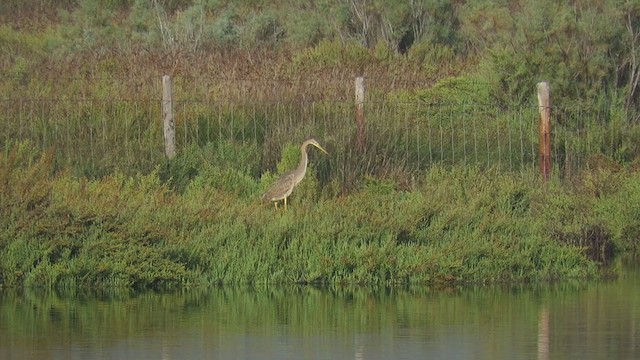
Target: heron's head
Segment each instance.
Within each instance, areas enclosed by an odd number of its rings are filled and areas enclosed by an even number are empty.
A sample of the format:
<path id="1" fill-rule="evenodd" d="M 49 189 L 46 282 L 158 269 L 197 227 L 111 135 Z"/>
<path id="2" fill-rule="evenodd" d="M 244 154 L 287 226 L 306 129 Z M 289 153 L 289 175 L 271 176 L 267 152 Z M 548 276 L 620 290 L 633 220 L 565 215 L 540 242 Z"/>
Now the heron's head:
<path id="1" fill-rule="evenodd" d="M 328 153 L 315 139 L 311 138 L 310 138 L 303 143 L 303 147 L 305 147 L 308 145 L 312 145 L 316 147 L 326 154 L 328 155 Z"/>

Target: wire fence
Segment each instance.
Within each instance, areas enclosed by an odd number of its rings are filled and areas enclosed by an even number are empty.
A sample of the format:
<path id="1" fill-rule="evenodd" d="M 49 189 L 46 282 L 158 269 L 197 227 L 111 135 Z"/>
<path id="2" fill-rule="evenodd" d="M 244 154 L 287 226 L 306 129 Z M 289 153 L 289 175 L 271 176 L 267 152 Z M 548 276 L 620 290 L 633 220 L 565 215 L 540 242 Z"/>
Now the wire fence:
<path id="1" fill-rule="evenodd" d="M 365 148 L 355 148 L 355 103 L 342 97 L 329 99 L 302 97 L 293 97 L 283 100 L 246 95 L 221 100 L 219 89 L 200 91 L 198 97 L 188 96 L 186 90 L 179 91 L 174 103 L 177 148 L 179 154 L 187 149 L 201 149 L 206 156 L 234 148 L 247 152 L 254 163 L 250 170 L 258 174 L 266 169 L 273 169 L 281 156 L 284 143 L 298 144 L 312 135 L 330 150 L 331 156 L 319 166 L 348 182 L 352 174 L 382 174 L 399 170 L 412 172 L 426 169 L 436 164 L 445 166 L 460 165 L 495 167 L 509 171 L 535 168 L 538 164 L 538 106 L 524 106 L 513 108 L 471 103 L 431 104 L 421 101 L 379 100 L 368 98 L 365 104 Z M 47 99 L 25 97 L 0 99 L 0 141 L 5 149 L 16 143 L 27 141 L 42 149 L 53 149 L 59 166 L 72 168 L 78 173 L 91 176 L 100 176 L 116 170 L 126 172 L 149 171 L 165 161 L 163 144 L 162 103 L 158 96 L 141 96 L 137 98 L 60 97 Z M 619 114 L 615 114 L 605 108 L 599 110 L 556 106 L 552 111 L 553 122 L 552 155 L 555 168 L 568 176 L 585 166 L 593 155 L 602 154 L 623 160 L 637 155 L 638 126 Z"/>

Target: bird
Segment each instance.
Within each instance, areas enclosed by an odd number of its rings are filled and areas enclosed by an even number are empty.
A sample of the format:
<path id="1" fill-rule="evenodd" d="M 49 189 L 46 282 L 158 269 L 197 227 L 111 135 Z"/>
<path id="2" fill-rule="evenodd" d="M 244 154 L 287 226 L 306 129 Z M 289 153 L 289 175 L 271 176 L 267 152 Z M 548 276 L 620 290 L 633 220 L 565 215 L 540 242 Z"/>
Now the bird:
<path id="1" fill-rule="evenodd" d="M 312 145 L 316 147 L 326 154 L 330 154 L 314 139 L 310 138 L 303 142 L 300 148 L 301 152 L 300 161 L 296 169 L 283 174 L 272 184 L 262 196 L 262 199 L 266 201 L 273 201 L 277 211 L 278 207 L 278 200 L 284 200 L 284 209 L 287 210 L 287 200 L 294 188 L 305 176 L 308 162 L 307 146 Z"/>

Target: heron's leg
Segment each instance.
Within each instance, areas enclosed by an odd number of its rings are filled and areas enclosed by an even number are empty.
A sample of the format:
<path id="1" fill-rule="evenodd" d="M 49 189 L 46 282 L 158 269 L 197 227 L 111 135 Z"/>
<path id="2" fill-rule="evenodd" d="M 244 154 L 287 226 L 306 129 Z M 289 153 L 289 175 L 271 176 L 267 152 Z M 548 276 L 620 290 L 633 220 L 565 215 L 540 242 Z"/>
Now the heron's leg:
<path id="1" fill-rule="evenodd" d="M 276 205 L 278 205 L 278 201 L 275 201 L 274 204 L 276 210 L 278 210 L 278 206 Z"/>
<path id="2" fill-rule="evenodd" d="M 286 212 L 287 206 L 287 199 L 285 196 L 284 201 L 284 209 Z"/>

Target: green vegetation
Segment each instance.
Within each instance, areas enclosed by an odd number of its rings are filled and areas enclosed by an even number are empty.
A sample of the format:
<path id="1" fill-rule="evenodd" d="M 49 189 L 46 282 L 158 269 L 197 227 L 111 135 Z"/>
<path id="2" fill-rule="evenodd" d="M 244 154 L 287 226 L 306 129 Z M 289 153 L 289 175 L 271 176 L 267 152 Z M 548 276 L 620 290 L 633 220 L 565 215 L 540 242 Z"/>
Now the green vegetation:
<path id="1" fill-rule="evenodd" d="M 292 198 L 290 212 L 274 212 L 272 205 L 258 203 L 260 191 L 267 185 L 240 171 L 203 164 L 200 173 L 179 193 L 161 181 L 157 170 L 147 175 L 127 176 L 116 173 L 95 181 L 63 173 L 53 174 L 51 153 L 38 157 L 29 146 L 17 146 L 0 158 L 0 229 L 0 278 L 4 286 L 127 286 L 139 288 L 228 283 L 317 283 L 428 283 L 543 280 L 548 279 L 597 276 L 597 264 L 606 262 L 613 254 L 637 249 L 640 195 L 640 173 L 632 170 L 602 168 L 582 174 L 582 183 L 573 187 L 562 185 L 558 178 L 543 186 L 533 173 L 512 174 L 469 168 L 431 168 L 411 191 L 400 191 L 395 183 L 373 178 L 367 180 L 360 191 L 337 197 L 315 187 L 312 174 Z"/>
<path id="2" fill-rule="evenodd" d="M 176 0 L 155 1 L 123 0 L 115 1 L 84 0 L 60 2 L 7 0 L 0 5 L 0 39 L 2 72 L 20 82 L 29 82 L 29 77 L 97 77 L 118 78 L 122 84 L 118 91 L 121 96 L 158 94 L 135 86 L 135 82 L 157 81 L 162 73 L 198 78 L 287 79 L 311 78 L 325 86 L 305 88 L 307 98 L 319 90 L 325 95 L 336 95 L 338 90 L 323 83 L 338 77 L 368 76 L 371 90 L 392 82 L 399 88 L 422 87 L 456 75 L 481 79 L 490 88 L 492 105 L 529 104 L 535 82 L 545 79 L 551 82 L 557 105 L 588 104 L 596 101 L 617 105 L 627 112 L 636 112 L 640 105 L 636 96 L 640 86 L 639 63 L 640 4 L 629 0 L 584 1 L 574 4 L 555 1 L 470 1 L 422 0 L 403 3 L 387 0 L 324 0 L 311 3 L 287 0 L 272 1 Z M 82 90 L 84 96 L 99 95 L 110 84 L 101 83 Z M 275 91 L 259 91 L 264 96 L 284 101 L 281 88 Z M 188 89 L 190 98 L 204 95 L 195 93 L 192 86 Z M 30 88 L 28 94 L 39 95 L 38 89 Z M 53 89 L 42 89 L 44 95 Z M 272 90 L 272 84 L 262 84 Z"/>
<path id="3" fill-rule="evenodd" d="M 408 5 L 384 0 L 366 1 L 325 0 L 308 4 L 296 1 L 67 1 L 58 3 L 9 0 L 0 5 L 0 286 L 118 286 L 142 288 L 248 282 L 439 283 L 532 280 L 596 276 L 613 254 L 637 252 L 640 235 L 638 171 L 640 135 L 640 4 L 627 0 L 587 1 L 572 5 L 554 1 L 413 1 Z M 278 213 L 256 201 L 273 177 L 296 161 L 297 144 L 309 135 L 316 135 L 332 155 L 312 158 L 312 169 L 291 199 L 291 211 Z M 546 78 L 553 90 L 555 179 L 542 185 L 531 168 L 535 161 L 535 83 Z M 170 72 L 174 77 L 179 155 L 169 162 L 163 158 L 159 79 Z M 352 83 L 355 75 L 367 77 L 367 145 L 362 154 L 354 151 Z"/>

